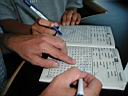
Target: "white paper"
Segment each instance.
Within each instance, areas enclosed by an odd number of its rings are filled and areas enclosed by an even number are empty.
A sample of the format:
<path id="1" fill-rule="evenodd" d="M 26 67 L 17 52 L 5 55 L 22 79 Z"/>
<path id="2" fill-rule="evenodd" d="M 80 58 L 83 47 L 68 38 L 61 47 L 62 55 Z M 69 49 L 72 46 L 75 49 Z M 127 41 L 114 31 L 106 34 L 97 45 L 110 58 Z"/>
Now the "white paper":
<path id="1" fill-rule="evenodd" d="M 128 62 L 124 70 L 124 72 L 126 79 L 127 83 L 128 81 Z"/>
<path id="2" fill-rule="evenodd" d="M 77 26 L 61 26 L 60 29 L 60 31 L 64 34 L 60 37 L 63 38 L 67 43 L 67 45 L 72 46 L 70 45 L 74 46 L 78 46 L 93 47 L 102 47 L 115 48 L 114 38 L 113 37 L 111 28 L 108 26 L 97 26 L 89 25 L 83 26 L 85 25 L 81 26 L 83 25 L 79 26 L 81 25 Z"/>

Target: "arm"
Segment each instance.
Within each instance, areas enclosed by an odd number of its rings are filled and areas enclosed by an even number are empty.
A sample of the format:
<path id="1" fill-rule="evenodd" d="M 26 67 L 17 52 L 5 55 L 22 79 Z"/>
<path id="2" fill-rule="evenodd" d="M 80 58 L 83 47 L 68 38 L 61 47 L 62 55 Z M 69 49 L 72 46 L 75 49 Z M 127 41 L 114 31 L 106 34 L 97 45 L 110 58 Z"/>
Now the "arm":
<path id="1" fill-rule="evenodd" d="M 14 8 L 14 7 L 11 3 L 12 0 L 1 0 L 0 5 L 0 26 L 2 27 L 5 32 L 17 34 L 29 34 L 33 32 L 44 33 L 49 32 L 51 31 L 47 30 L 49 29 L 42 26 L 41 25 L 38 21 L 40 20 L 35 21 L 35 23 L 29 25 L 27 25 L 31 22 L 27 22 L 28 24 L 24 24 L 20 22 L 18 18 L 21 18 L 21 21 L 22 19 L 21 17 L 23 16 L 19 16 L 17 15 L 18 13 L 17 11 L 19 10 L 14 10 L 17 8 Z M 42 25 L 46 24 L 45 23 L 50 23 L 46 25 L 50 26 L 48 27 L 53 27 L 52 24 L 52 22 L 48 22 L 48 21 L 46 22 L 46 20 L 43 20 L 43 24 Z M 52 33 L 54 33 L 53 31 Z"/>
<path id="2" fill-rule="evenodd" d="M 4 31 L 15 34 L 27 34 L 36 33 L 34 32 L 42 34 L 43 33 L 51 34 L 52 35 L 56 33 L 54 31 L 49 29 L 43 26 L 46 26 L 51 27 L 58 26 L 58 24 L 57 23 L 53 23 L 43 19 L 36 20 L 38 21 L 34 23 L 35 24 L 30 25 L 19 23 L 18 21 L 11 19 L 5 19 L 7 20 L 2 20 L 0 23 L 1 26 Z"/>
<path id="3" fill-rule="evenodd" d="M 74 64 L 75 62 L 72 58 L 67 55 L 65 42 L 60 38 L 58 37 L 46 34 L 30 35 L 16 35 L 9 34 L 5 35 L 1 35 L 0 40 L 1 43 L 2 41 L 2 44 L 11 50 L 15 52 L 21 56 L 21 57 L 35 65 L 48 68 L 53 67 L 57 67 L 58 65 L 56 61 L 54 60 L 49 60 L 41 57 L 44 55 L 41 53 L 45 53 L 48 54 L 53 57 L 55 58 L 63 61 L 70 64 Z"/>
<path id="4" fill-rule="evenodd" d="M 28 25 L 20 23 L 17 21 L 13 19 L 8 19 L 0 21 L 0 24 L 2 28 L 5 32 L 8 32 L 16 34 L 30 34 L 31 32 L 31 25 Z"/>
<path id="5" fill-rule="evenodd" d="M 7 34 L 5 35 L 0 35 L 1 37 L 0 43 L 6 47 L 20 55 L 21 57 L 35 65 L 48 68 L 53 67 L 57 67 L 58 65 L 56 61 L 54 60 L 50 60 L 42 58 L 43 54 L 42 53 L 48 54 L 53 57 L 55 58 L 63 61 L 70 64 L 74 64 L 75 62 L 72 58 L 67 55 L 65 42 L 60 38 L 58 37 L 46 34 L 30 35 L 19 35 Z"/>
<path id="6" fill-rule="evenodd" d="M 1 0 L 0 5 L 0 25 L 3 29 L 5 32 L 16 33 L 16 34 L 19 33 L 30 34 L 30 26 L 28 25 L 23 24 L 19 23 L 18 18 L 16 13 L 17 13 L 11 2 L 11 0 Z"/>

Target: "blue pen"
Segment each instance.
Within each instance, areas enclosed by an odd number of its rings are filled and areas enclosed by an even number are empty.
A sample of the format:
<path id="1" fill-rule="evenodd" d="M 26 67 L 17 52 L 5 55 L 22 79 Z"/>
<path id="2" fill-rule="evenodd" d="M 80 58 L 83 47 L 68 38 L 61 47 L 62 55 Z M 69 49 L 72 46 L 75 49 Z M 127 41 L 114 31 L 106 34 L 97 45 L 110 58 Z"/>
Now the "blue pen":
<path id="1" fill-rule="evenodd" d="M 40 17 L 46 20 L 49 20 L 35 7 L 32 3 L 31 5 L 30 0 L 24 0 L 24 3 L 31 9 Z M 57 34 L 62 35 L 62 32 L 60 32 L 59 27 L 54 27 L 50 29 L 54 29 L 52 30 L 56 31 L 56 33 L 59 33 Z"/>

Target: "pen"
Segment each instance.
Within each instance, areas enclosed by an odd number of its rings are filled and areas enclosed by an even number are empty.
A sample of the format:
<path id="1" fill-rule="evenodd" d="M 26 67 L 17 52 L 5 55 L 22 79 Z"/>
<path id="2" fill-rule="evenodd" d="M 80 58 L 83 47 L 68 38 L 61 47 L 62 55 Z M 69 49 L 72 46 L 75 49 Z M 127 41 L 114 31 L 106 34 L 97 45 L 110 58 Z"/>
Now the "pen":
<path id="1" fill-rule="evenodd" d="M 78 83 L 78 87 L 77 94 L 76 96 L 84 96 L 84 91 L 83 87 L 84 89 L 83 84 L 83 79 L 79 79 Z"/>
<path id="2" fill-rule="evenodd" d="M 36 7 L 32 4 L 31 4 L 29 0 L 24 0 L 24 3 L 31 9 L 40 17 L 46 20 L 48 20 Z M 59 29 L 58 28 L 60 27 L 53 27 L 49 29 L 53 29 L 53 30 L 57 32 L 55 33 L 59 33 L 57 34 L 62 35 L 62 31 L 61 33 Z"/>

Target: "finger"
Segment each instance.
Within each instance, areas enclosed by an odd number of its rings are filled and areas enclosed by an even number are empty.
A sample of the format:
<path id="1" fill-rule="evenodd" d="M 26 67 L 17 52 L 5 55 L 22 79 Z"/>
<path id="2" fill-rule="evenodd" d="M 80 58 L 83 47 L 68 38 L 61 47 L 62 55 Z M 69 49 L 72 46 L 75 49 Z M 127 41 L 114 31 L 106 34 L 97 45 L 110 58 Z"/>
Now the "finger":
<path id="1" fill-rule="evenodd" d="M 55 31 L 49 28 L 44 27 L 37 24 L 34 24 L 32 27 L 32 32 L 36 31 L 41 34 L 44 33 L 53 35 L 54 33 L 55 35 Z"/>
<path id="2" fill-rule="evenodd" d="M 48 43 L 59 49 L 61 51 L 67 55 L 68 54 L 67 46 L 66 46 L 66 42 L 64 42 L 63 40 L 62 41 L 58 38 L 57 40 L 55 40 L 56 43 L 53 44 L 51 44 L 51 42 L 48 41 Z M 58 40 L 59 39 L 59 40 Z"/>
<path id="3" fill-rule="evenodd" d="M 78 81 L 74 81 L 71 85 L 70 83 L 70 87 L 73 88 L 77 88 L 77 85 Z"/>
<path id="4" fill-rule="evenodd" d="M 68 49 L 66 45 L 66 43 L 63 48 L 62 47 L 61 51 L 68 55 Z"/>
<path id="5" fill-rule="evenodd" d="M 41 34 L 37 31 L 32 31 L 32 35 L 36 35 Z"/>
<path id="6" fill-rule="evenodd" d="M 40 46 L 42 46 L 43 47 L 39 47 L 43 49 L 39 51 L 43 51 L 41 52 L 46 53 L 52 56 L 57 59 L 61 60 L 69 64 L 75 64 L 76 63 L 75 60 L 74 61 L 71 57 L 67 56 L 68 55 L 62 52 L 62 51 L 55 47 L 49 44 L 45 44 L 44 46 L 44 44 Z M 44 47 L 45 45 L 45 49 Z"/>
<path id="7" fill-rule="evenodd" d="M 59 24 L 55 22 L 51 22 L 47 20 L 41 19 L 38 21 L 39 25 L 46 26 L 50 27 L 59 26 Z"/>
<path id="8" fill-rule="evenodd" d="M 95 90 L 95 92 L 100 92 L 100 91 L 102 87 L 102 85 L 100 81 L 92 75 L 88 73 L 87 72 L 84 78 L 85 83 L 86 83 L 88 88 L 91 90 Z"/>
<path id="9" fill-rule="evenodd" d="M 83 82 L 84 87 L 85 89 L 88 85 L 86 82 Z"/>
<path id="10" fill-rule="evenodd" d="M 74 12 L 72 17 L 71 24 L 71 25 L 75 25 L 76 22 L 78 17 L 76 16 L 78 16 L 77 13 L 78 12 Z"/>
<path id="11" fill-rule="evenodd" d="M 89 73 L 85 72 L 83 72 L 84 77 L 84 81 L 87 83 L 89 83 L 94 79 L 96 79 L 94 76 Z"/>
<path id="12" fill-rule="evenodd" d="M 99 93 L 102 87 L 102 85 L 100 81 L 99 80 L 95 78 L 96 79 L 94 79 L 88 84 L 88 88 L 92 90 L 96 90 L 94 91 Z"/>
<path id="13" fill-rule="evenodd" d="M 78 12 L 77 17 L 76 24 L 78 25 L 80 23 L 81 19 L 81 16 Z"/>
<path id="14" fill-rule="evenodd" d="M 66 23 L 65 21 L 66 25 L 70 25 L 73 15 L 73 10 L 72 10 L 68 11 L 68 12 L 66 16 Z"/>
<path id="15" fill-rule="evenodd" d="M 62 25 L 65 26 L 66 22 L 66 17 L 67 11 L 66 11 L 63 16 L 62 21 Z"/>
<path id="16" fill-rule="evenodd" d="M 36 55 L 32 58 L 31 62 L 32 60 L 32 64 L 37 65 L 41 67 L 50 68 L 58 67 L 57 61 L 56 63 L 54 60 L 52 60 L 44 59 L 37 55 Z"/>
<path id="17" fill-rule="evenodd" d="M 55 47 L 59 49 L 63 52 L 67 54 L 67 51 L 66 44 L 63 39 L 62 39 L 59 37 L 54 36 L 50 36 L 46 34 L 46 35 L 43 36 L 42 40 L 45 41 Z M 43 47 L 43 46 L 42 45 L 42 47 Z"/>
<path id="18" fill-rule="evenodd" d="M 65 82 L 65 86 L 70 86 L 70 84 L 74 83 L 76 81 L 81 78 L 82 78 L 81 75 L 82 74 L 78 68 L 72 67 L 74 68 L 71 68 L 66 71 L 57 77 L 61 79 L 61 80 L 65 79 L 65 80 L 64 84 Z M 64 78 L 66 77 L 67 79 Z M 63 83 L 63 82 L 62 81 L 62 83 Z"/>

